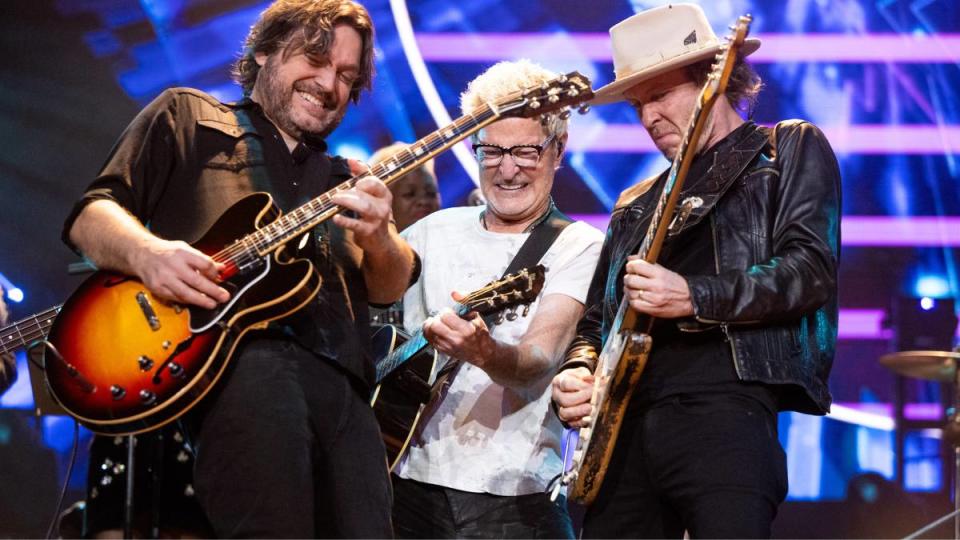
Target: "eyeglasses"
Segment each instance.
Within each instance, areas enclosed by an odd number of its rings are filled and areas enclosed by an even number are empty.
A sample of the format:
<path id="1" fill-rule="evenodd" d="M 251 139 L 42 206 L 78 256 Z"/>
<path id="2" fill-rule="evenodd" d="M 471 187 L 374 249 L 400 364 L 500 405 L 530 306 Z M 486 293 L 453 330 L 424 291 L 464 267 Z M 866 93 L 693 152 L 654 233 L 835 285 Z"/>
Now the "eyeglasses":
<path id="1" fill-rule="evenodd" d="M 501 163 L 504 155 L 509 154 L 518 168 L 532 168 L 536 167 L 543 151 L 550 143 L 554 139 L 554 135 L 549 135 L 540 145 L 516 145 L 506 148 L 497 145 L 484 143 L 482 144 L 474 144 L 472 147 L 478 162 L 485 167 L 498 167 Z"/>

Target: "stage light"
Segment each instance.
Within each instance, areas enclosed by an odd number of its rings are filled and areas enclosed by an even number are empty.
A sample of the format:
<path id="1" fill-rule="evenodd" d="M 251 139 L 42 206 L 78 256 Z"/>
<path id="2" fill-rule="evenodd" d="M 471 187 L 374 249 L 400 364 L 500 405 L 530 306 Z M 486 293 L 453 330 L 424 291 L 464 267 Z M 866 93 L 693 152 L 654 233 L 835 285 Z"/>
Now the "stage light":
<path id="1" fill-rule="evenodd" d="M 351 142 L 345 142 L 338 145 L 333 149 L 333 154 L 358 160 L 362 162 L 366 162 L 372 154 L 370 150 L 364 145 Z"/>
<path id="2" fill-rule="evenodd" d="M 18 303 L 22 302 L 24 298 L 24 292 L 19 288 L 15 287 L 6 292 L 6 298 L 13 302 Z"/>
<path id="3" fill-rule="evenodd" d="M 944 277 L 937 275 L 920 275 L 914 285 L 914 293 L 920 297 L 927 297 L 932 299 L 937 298 L 945 298 L 950 296 L 950 285 Z"/>
<path id="4" fill-rule="evenodd" d="M 933 309 L 936 305 L 935 300 L 929 297 L 923 297 L 920 301 L 920 307 L 925 311 L 929 311 Z"/>
<path id="5" fill-rule="evenodd" d="M 24 292 L 1 273 L 0 274 L 0 288 L 2 288 L 4 292 L 4 298 L 12 302 L 19 303 L 23 301 L 24 297 Z"/>

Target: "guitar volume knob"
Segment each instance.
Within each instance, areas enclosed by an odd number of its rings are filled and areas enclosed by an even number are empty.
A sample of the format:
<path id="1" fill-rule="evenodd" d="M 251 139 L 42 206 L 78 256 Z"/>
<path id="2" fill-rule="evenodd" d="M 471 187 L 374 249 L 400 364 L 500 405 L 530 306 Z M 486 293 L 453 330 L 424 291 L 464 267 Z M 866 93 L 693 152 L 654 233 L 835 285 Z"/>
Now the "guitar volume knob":
<path id="1" fill-rule="evenodd" d="M 115 401 L 121 400 L 125 397 L 126 393 L 125 389 L 118 385 L 111 385 L 110 389 L 111 395 Z"/>
<path id="2" fill-rule="evenodd" d="M 150 358 L 145 355 L 141 355 L 138 359 L 138 364 L 141 371 L 147 371 L 153 367 L 154 363 Z"/>

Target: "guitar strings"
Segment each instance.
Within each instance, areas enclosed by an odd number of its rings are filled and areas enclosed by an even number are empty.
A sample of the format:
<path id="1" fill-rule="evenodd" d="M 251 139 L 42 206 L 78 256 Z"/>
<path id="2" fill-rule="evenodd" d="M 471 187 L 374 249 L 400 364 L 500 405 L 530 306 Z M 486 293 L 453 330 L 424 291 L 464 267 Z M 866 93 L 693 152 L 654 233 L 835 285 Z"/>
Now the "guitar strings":
<path id="1" fill-rule="evenodd" d="M 49 323 L 45 323 L 39 322 L 30 326 L 22 331 L 19 327 L 12 330 L 12 331 L 0 334 L 0 352 L 7 353 L 11 352 L 23 345 L 29 343 L 46 335 L 46 331 L 53 323 L 52 318 Z M 7 342 L 16 341 L 17 345 L 12 347 L 8 347 Z M 11 339 L 15 336 L 20 336 L 17 340 Z"/>
<path id="2" fill-rule="evenodd" d="M 291 238 L 345 210 L 330 201 L 331 194 L 353 188 L 361 176 L 356 176 L 258 230 L 240 239 L 211 257 L 216 261 L 231 265 L 237 269 L 261 256 L 260 253 L 273 251 L 271 244 L 283 244 Z M 425 160 L 442 150 L 445 146 L 453 144 L 504 113 L 485 102 L 477 111 L 459 118 L 450 125 L 435 131 L 390 159 L 375 165 L 369 172 L 380 177 L 386 185 L 398 178 L 421 159 Z M 581 94 L 581 90 L 576 87 L 582 76 L 567 73 L 536 88 L 542 95 L 531 100 L 529 93 L 535 89 L 523 89 L 511 94 L 499 102 L 504 111 L 509 110 L 509 102 L 518 100 L 536 111 L 544 106 L 538 99 L 544 99 L 555 108 L 564 108 L 564 104 L 558 105 L 561 91 L 556 89 L 556 85 L 570 83 L 565 92 L 572 99 Z M 388 169 L 386 165 L 393 161 L 396 168 Z M 256 251 L 251 253 L 250 242 Z M 540 114 L 550 111 L 544 109 Z"/>
<path id="3" fill-rule="evenodd" d="M 530 272 L 526 269 L 505 277 L 489 284 L 469 294 L 460 302 L 455 304 L 456 312 L 461 316 L 489 301 L 497 296 L 487 297 L 490 292 L 495 292 L 500 288 L 512 281 L 520 281 L 524 280 L 528 281 L 527 289 L 531 289 Z M 392 371 L 402 363 L 404 357 L 409 357 L 412 353 L 411 349 L 419 350 L 427 344 L 422 330 L 418 330 L 409 340 L 390 353 L 383 363 L 376 369 L 376 377 L 378 381 L 384 374 Z M 518 289 L 506 291 L 500 294 L 508 294 Z"/>
<path id="4" fill-rule="evenodd" d="M 353 188 L 360 179 L 368 173 L 364 173 L 348 180 L 286 214 L 255 232 L 245 236 L 212 256 L 215 261 L 232 265 L 238 268 L 259 257 L 260 250 L 272 251 L 270 244 L 281 242 L 299 234 L 314 221 L 327 213 L 333 212 L 323 220 L 343 211 L 343 207 L 332 203 L 331 199 L 333 195 Z M 459 118 L 450 125 L 432 133 L 417 143 L 400 152 L 391 159 L 379 163 L 370 169 L 369 173 L 379 177 L 387 184 L 405 174 L 409 168 L 432 153 L 438 151 L 452 139 L 468 136 L 469 132 L 497 114 L 489 105 L 485 105 L 479 110 L 472 114 Z M 392 161 L 394 168 L 388 168 Z"/>

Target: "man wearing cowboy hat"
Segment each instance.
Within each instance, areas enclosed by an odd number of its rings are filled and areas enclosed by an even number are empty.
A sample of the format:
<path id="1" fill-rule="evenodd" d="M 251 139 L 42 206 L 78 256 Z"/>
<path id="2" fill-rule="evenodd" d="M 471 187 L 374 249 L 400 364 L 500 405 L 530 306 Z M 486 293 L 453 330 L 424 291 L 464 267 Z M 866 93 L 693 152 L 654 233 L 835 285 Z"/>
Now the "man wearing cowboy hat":
<path id="1" fill-rule="evenodd" d="M 777 438 L 777 412 L 785 409 L 825 415 L 831 402 L 826 380 L 832 363 L 837 330 L 836 270 L 839 256 L 840 182 L 836 158 L 820 130 L 806 122 L 791 119 L 766 129 L 742 118 L 738 110 L 751 108 L 760 89 L 760 78 L 740 57 L 725 92 L 716 102 L 699 142 L 679 201 L 697 197 L 702 202 L 678 229 L 671 231 L 657 265 L 630 256 L 638 251 L 668 172 L 626 189 L 616 205 L 587 300 L 587 307 L 560 373 L 554 378 L 552 395 L 561 419 L 576 428 L 590 423 L 592 371 L 624 294 L 633 310 L 656 318 L 652 331 L 653 347 L 643 374 L 632 396 L 599 494 L 585 516 L 584 537 L 680 538 L 686 529 L 692 537 L 736 538 L 768 537 L 777 509 L 787 493 L 786 458 Z M 616 80 L 597 92 L 596 104 L 626 100 L 636 109 L 639 119 L 664 157 L 675 158 L 714 58 L 721 46 L 699 6 L 679 4 L 651 9 L 628 18 L 610 29 Z M 749 55 L 759 47 L 759 40 L 747 39 L 740 56 Z"/>

